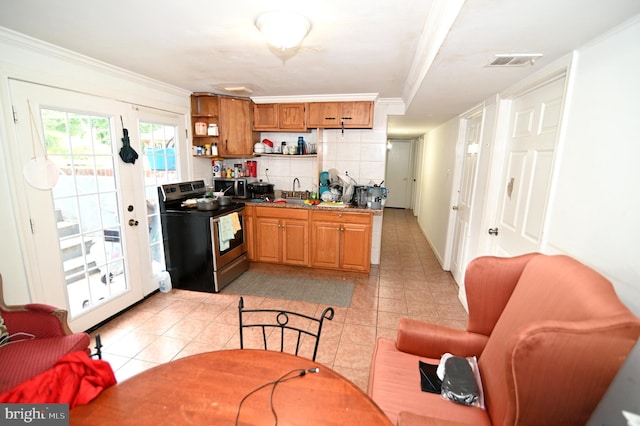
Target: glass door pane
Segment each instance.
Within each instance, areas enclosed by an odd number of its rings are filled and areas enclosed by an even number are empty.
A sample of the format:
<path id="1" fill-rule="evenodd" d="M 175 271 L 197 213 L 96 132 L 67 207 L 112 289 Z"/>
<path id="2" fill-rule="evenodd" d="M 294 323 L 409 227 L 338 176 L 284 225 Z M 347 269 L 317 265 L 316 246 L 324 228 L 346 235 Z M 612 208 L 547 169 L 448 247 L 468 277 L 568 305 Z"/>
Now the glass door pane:
<path id="1" fill-rule="evenodd" d="M 139 136 L 143 150 L 144 178 L 147 218 L 149 226 L 149 242 L 151 257 L 152 272 L 155 277 L 166 268 L 165 264 L 164 251 L 158 200 L 158 187 L 163 184 L 177 182 L 178 178 L 176 149 L 177 137 L 177 126 L 146 121 L 139 122 Z"/>
<path id="2" fill-rule="evenodd" d="M 125 253 L 121 237 L 121 222 L 118 192 L 118 181 L 116 177 L 112 144 L 117 140 L 112 133 L 112 124 L 109 117 L 42 108 L 41 113 L 47 156 L 58 165 L 60 173 L 58 182 L 52 191 L 60 248 L 62 252 L 64 273 L 70 314 L 73 318 L 84 310 L 105 302 L 127 290 L 124 257 Z"/>

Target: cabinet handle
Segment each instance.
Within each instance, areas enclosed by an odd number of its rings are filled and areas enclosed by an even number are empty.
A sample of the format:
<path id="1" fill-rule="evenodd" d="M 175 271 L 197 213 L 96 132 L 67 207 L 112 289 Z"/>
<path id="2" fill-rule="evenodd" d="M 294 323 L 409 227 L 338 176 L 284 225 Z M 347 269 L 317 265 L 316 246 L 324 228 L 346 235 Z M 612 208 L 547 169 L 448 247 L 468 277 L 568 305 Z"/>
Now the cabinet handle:
<path id="1" fill-rule="evenodd" d="M 336 117 L 324 117 L 325 120 L 336 120 Z"/>

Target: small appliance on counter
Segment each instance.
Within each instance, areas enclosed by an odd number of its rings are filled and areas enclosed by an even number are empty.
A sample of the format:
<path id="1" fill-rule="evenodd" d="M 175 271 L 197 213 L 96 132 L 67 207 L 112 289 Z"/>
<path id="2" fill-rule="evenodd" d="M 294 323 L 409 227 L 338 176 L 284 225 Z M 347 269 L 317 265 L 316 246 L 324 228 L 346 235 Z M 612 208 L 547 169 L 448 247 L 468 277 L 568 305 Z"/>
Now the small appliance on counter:
<path id="1" fill-rule="evenodd" d="M 249 198 L 259 200 L 271 199 L 272 201 L 275 197 L 274 192 L 274 184 L 266 182 L 258 181 L 260 182 L 253 182 L 248 185 Z"/>
<path id="2" fill-rule="evenodd" d="M 233 198 L 242 199 L 247 199 L 251 198 L 248 186 L 254 178 L 220 178 L 214 177 L 212 181 L 214 188 L 214 192 L 224 192 L 225 195 Z"/>

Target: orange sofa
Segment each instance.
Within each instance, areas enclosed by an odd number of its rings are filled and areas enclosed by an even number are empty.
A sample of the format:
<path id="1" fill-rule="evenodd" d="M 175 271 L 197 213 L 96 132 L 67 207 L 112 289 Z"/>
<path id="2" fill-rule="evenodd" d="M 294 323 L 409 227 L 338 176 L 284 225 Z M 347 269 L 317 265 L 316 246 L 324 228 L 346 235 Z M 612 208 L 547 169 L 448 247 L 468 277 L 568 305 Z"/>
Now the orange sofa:
<path id="1" fill-rule="evenodd" d="M 535 253 L 512 258 L 480 257 L 471 262 L 467 268 L 465 286 L 469 312 L 467 330 L 458 330 L 408 319 L 401 319 L 396 340 L 378 338 L 371 365 L 368 393 L 396 425 L 585 425 L 640 335 L 640 320 L 619 301 L 610 282 L 590 268 L 567 256 L 551 256 Z M 421 391 L 418 359 L 436 365 L 445 352 L 464 357 L 477 356 L 486 409 L 456 404 L 446 400 L 440 395 Z"/>

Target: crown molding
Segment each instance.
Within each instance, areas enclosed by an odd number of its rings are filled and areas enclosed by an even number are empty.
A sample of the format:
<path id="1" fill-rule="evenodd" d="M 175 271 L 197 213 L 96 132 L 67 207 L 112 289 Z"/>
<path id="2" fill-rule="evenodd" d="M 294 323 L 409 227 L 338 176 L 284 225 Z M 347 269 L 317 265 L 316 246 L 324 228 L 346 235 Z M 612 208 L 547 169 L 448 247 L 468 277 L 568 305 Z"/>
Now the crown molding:
<path id="1" fill-rule="evenodd" d="M 331 102 L 354 101 L 376 101 L 378 98 L 378 93 L 357 93 L 353 94 L 337 94 L 315 95 L 278 96 L 259 96 L 251 97 L 252 101 L 257 104 L 276 103 L 286 103 L 309 102 Z"/>
<path id="2" fill-rule="evenodd" d="M 0 26 L 0 50 L 3 45 L 10 46 L 39 55 L 88 68 L 100 73 L 131 81 L 140 84 L 180 96 L 188 96 L 191 92 L 185 89 L 135 73 L 81 54 L 43 41 Z M 6 60 L 6 56 L 3 53 L 3 59 Z"/>

